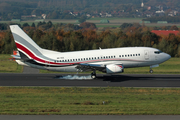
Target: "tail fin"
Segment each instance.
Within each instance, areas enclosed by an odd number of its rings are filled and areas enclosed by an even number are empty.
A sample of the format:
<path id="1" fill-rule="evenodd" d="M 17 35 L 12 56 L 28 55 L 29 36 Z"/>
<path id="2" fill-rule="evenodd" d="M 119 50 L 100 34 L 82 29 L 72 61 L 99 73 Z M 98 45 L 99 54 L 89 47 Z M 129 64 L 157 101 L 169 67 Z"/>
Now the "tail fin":
<path id="1" fill-rule="evenodd" d="M 15 42 L 16 45 L 22 59 L 33 59 L 34 56 L 37 56 L 42 55 L 42 50 L 43 52 L 42 48 L 39 47 L 25 32 L 17 25 L 11 25 L 10 28 L 14 38 Z"/>

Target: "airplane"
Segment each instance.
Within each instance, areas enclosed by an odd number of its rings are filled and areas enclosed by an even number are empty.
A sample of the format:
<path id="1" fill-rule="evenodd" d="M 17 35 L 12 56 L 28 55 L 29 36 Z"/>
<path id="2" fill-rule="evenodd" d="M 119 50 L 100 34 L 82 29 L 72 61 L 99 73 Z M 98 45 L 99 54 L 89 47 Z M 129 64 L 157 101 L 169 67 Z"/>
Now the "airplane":
<path id="1" fill-rule="evenodd" d="M 18 25 L 10 25 L 10 29 L 13 35 L 16 46 L 19 54 L 15 55 L 12 55 L 15 59 L 18 64 L 44 70 L 64 72 L 77 72 L 92 71 L 91 75 L 92 79 L 96 79 L 96 72 L 97 70 L 108 74 L 123 73 L 124 72 L 124 68 L 128 68 L 139 67 L 150 66 L 150 73 L 154 73 L 153 72 L 152 68 L 160 66 L 159 65 L 159 64 L 164 62 L 171 58 L 172 57 L 168 54 L 163 52 L 158 49 L 149 47 L 125 47 L 119 48 L 101 49 L 101 48 L 94 50 L 75 51 L 71 52 L 60 52 L 44 49 L 38 46 Z"/>

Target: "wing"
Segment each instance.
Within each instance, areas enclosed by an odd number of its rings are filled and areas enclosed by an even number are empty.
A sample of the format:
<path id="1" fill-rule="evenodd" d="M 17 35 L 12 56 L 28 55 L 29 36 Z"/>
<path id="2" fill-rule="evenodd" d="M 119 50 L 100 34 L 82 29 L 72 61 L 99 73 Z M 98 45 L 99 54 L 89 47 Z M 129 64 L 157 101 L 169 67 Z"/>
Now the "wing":
<path id="1" fill-rule="evenodd" d="M 90 71 L 91 69 L 91 71 L 95 70 L 99 70 L 100 71 L 105 72 L 106 68 L 106 65 L 102 64 L 91 64 L 85 63 L 81 63 L 77 65 L 77 69 L 81 70 L 82 71 Z"/>

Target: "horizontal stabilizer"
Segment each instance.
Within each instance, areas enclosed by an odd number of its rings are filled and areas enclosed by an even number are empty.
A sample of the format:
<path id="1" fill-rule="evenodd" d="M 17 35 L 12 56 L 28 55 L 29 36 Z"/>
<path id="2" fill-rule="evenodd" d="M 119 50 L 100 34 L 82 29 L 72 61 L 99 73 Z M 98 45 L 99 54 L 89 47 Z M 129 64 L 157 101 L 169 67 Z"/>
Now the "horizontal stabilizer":
<path id="1" fill-rule="evenodd" d="M 22 60 L 26 62 L 34 62 L 34 59 L 22 58 L 18 55 L 10 55 L 14 58 L 11 59 L 18 60 Z"/>
<path id="2" fill-rule="evenodd" d="M 18 55 L 11 55 L 14 59 L 19 60 L 21 60 L 21 57 Z"/>

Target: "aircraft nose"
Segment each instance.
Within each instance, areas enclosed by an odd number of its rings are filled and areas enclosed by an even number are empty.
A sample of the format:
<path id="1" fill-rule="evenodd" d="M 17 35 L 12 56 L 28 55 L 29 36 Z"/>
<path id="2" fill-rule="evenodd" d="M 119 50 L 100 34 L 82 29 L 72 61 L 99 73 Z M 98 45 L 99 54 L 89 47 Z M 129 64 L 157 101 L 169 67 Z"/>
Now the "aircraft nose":
<path id="1" fill-rule="evenodd" d="M 166 60 L 169 60 L 171 57 L 169 54 L 165 53 L 166 55 Z"/>

